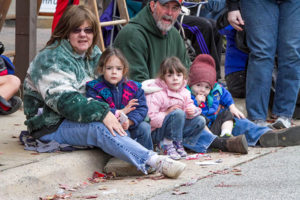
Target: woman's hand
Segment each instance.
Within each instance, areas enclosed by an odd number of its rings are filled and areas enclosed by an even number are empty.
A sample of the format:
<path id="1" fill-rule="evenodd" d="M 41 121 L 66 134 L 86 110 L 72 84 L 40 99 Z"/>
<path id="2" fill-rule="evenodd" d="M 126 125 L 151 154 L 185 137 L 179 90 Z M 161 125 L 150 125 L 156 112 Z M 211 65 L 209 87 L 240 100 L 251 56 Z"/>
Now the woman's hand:
<path id="1" fill-rule="evenodd" d="M 244 114 L 239 110 L 238 109 L 234 104 L 233 104 L 229 106 L 229 109 L 232 114 L 239 119 L 244 118 L 245 118 Z"/>
<path id="2" fill-rule="evenodd" d="M 115 132 L 116 132 L 121 136 L 126 136 L 127 134 L 122 127 L 118 120 L 113 113 L 109 111 L 103 120 L 103 124 L 106 126 L 113 136 L 116 136 Z"/>
<path id="3" fill-rule="evenodd" d="M 121 110 L 126 115 L 137 108 L 135 106 L 139 105 L 138 100 L 139 99 L 133 99 L 131 100 L 130 100 L 126 106 Z"/>
<path id="4" fill-rule="evenodd" d="M 227 16 L 228 21 L 232 26 L 232 27 L 238 31 L 242 31 L 243 30 L 241 26 L 244 25 L 244 22 L 242 18 L 241 14 L 239 10 L 234 10 L 236 11 L 232 11 L 228 12 L 228 18 Z"/>

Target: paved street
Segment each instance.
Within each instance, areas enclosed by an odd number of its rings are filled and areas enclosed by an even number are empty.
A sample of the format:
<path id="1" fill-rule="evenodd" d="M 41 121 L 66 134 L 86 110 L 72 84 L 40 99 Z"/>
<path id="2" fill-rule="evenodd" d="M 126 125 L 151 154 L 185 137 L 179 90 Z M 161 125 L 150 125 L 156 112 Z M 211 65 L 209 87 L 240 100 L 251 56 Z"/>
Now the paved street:
<path id="1" fill-rule="evenodd" d="M 176 190 L 168 191 L 154 197 L 150 200 L 174 199 L 197 199 L 214 200 L 241 199 L 245 200 L 260 199 L 258 200 L 267 199 L 277 200 L 286 199 L 284 200 L 300 199 L 300 146 L 288 147 L 258 158 L 252 161 L 248 161 L 235 168 L 237 170 L 229 170 L 229 173 L 224 172 L 224 174 L 218 174 L 212 177 L 209 177 L 199 181 L 193 185 L 180 187 Z M 171 193 L 176 193 L 182 195 L 175 195 Z"/>

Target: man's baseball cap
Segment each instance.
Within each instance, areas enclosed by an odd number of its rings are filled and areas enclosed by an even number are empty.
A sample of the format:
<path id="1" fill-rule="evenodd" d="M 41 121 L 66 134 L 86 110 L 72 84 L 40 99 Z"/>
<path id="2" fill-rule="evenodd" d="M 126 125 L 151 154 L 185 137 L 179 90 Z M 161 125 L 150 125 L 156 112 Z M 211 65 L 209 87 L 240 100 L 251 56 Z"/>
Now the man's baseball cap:
<path id="1" fill-rule="evenodd" d="M 177 2 L 180 6 L 182 4 L 183 0 L 156 0 L 160 2 L 160 4 L 163 4 L 161 5 L 168 3 L 169 2 L 173 2 L 171 1 Z"/>

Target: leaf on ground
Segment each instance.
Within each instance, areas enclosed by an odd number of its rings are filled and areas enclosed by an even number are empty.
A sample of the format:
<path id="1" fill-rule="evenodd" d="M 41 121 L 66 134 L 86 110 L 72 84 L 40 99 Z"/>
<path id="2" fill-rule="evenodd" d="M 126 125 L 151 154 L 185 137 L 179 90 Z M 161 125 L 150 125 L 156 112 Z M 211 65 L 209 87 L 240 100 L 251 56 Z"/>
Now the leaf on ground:
<path id="1" fill-rule="evenodd" d="M 235 173 L 233 174 L 238 176 L 242 175 L 242 173 Z"/>
<path id="2" fill-rule="evenodd" d="M 98 198 L 98 195 L 90 195 L 88 196 L 84 196 L 81 198 L 89 199 L 93 199 Z"/>
<path id="3" fill-rule="evenodd" d="M 173 190 L 172 195 L 180 195 L 187 194 L 189 192 L 181 191 L 183 192 L 179 191 L 174 191 Z"/>
<path id="4" fill-rule="evenodd" d="M 241 168 L 237 167 L 235 168 L 234 168 L 230 171 L 235 172 L 241 172 L 242 171 Z"/>
<path id="5" fill-rule="evenodd" d="M 41 154 L 36 152 L 34 153 L 29 153 L 32 155 L 39 155 Z"/>
<path id="6" fill-rule="evenodd" d="M 99 190 L 107 190 L 108 189 L 107 186 L 102 186 L 97 189 Z"/>
<path id="7" fill-rule="evenodd" d="M 215 187 L 232 187 L 237 185 L 224 184 L 224 182 L 219 183 L 221 184 L 215 185 Z"/>

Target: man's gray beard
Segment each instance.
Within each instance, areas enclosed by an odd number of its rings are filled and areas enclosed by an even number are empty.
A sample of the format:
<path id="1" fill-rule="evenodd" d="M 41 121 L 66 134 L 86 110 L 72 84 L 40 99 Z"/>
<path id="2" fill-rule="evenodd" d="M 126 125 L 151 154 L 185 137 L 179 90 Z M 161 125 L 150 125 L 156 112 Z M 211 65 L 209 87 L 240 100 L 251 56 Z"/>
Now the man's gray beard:
<path id="1" fill-rule="evenodd" d="M 157 16 L 155 12 L 153 12 L 153 18 L 155 19 L 156 23 L 157 26 L 159 30 L 163 32 L 167 32 L 172 28 L 175 23 L 175 19 L 172 23 L 173 24 L 167 25 L 162 24 L 162 22 L 157 19 Z M 156 7 L 155 8 L 156 10 Z"/>
<path id="2" fill-rule="evenodd" d="M 175 21 L 173 23 L 169 25 L 165 25 L 160 22 L 162 21 L 157 21 L 156 24 L 160 31 L 164 32 L 168 32 L 172 27 L 174 25 Z"/>

